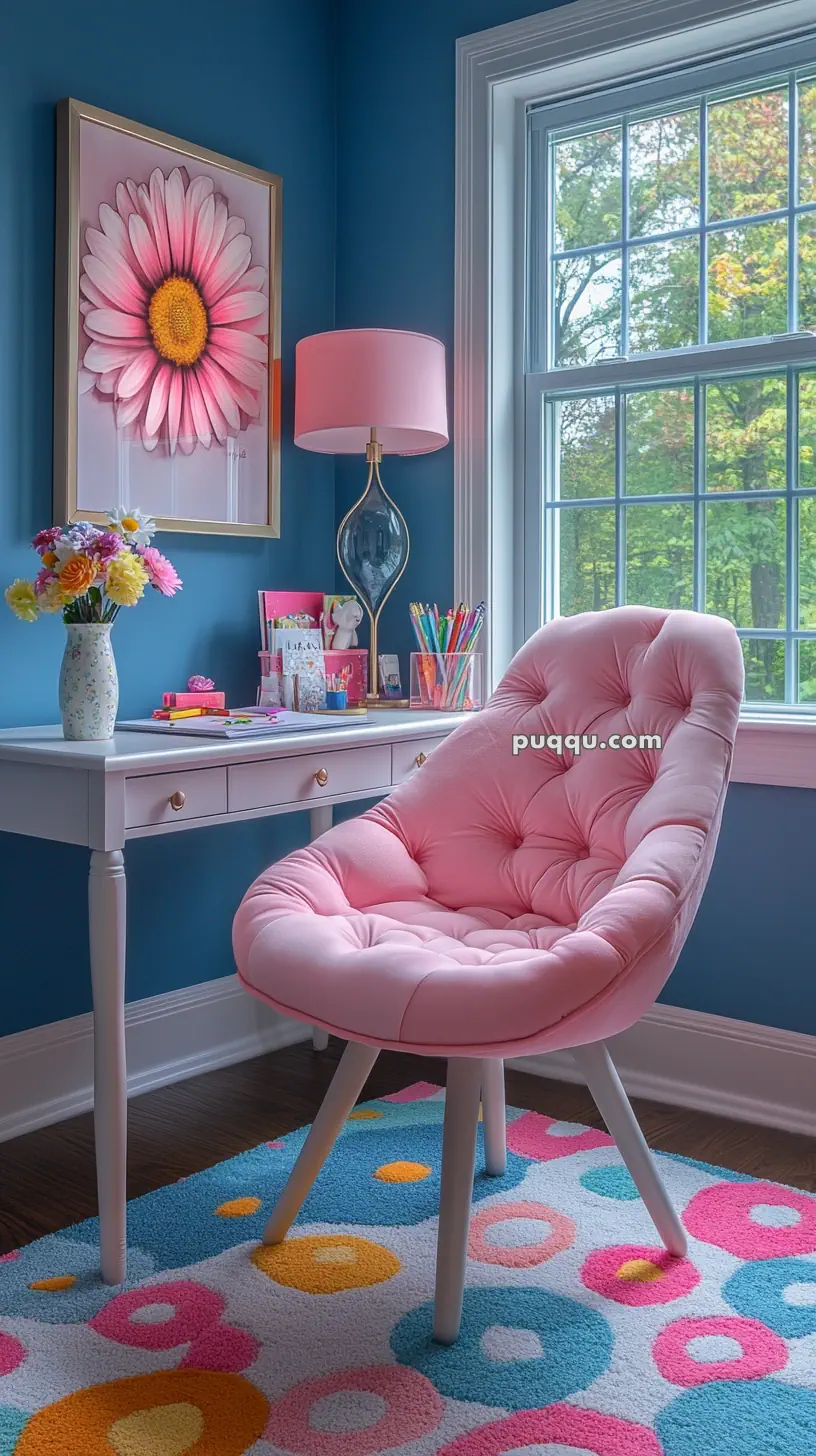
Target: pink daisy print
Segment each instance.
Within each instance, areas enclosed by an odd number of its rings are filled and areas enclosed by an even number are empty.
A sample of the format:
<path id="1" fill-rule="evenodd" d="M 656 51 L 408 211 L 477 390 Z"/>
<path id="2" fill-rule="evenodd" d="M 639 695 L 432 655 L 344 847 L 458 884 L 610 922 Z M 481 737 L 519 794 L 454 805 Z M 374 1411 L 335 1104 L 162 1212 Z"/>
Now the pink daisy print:
<path id="1" fill-rule="evenodd" d="M 212 179 L 201 175 L 190 181 L 185 168 L 174 168 L 167 177 L 156 167 L 147 184 L 118 183 L 115 208 L 103 202 L 99 209 L 100 228 L 87 227 L 80 283 L 84 328 L 91 342 L 84 355 L 81 389 L 112 398 L 117 425 L 138 433 L 147 451 L 166 440 L 171 454 L 224 443 L 258 416 L 267 380 L 268 299 L 263 291 L 267 270 L 251 265 L 252 243 L 242 218 L 230 215 L 226 200 L 215 191 Z"/>

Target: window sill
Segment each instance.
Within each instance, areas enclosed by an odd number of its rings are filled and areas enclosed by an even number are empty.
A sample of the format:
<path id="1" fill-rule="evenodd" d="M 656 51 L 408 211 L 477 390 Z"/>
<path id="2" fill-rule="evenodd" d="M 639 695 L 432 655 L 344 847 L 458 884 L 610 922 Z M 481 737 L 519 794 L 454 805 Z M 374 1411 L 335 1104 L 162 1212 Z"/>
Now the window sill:
<path id="1" fill-rule="evenodd" d="M 741 715 L 737 735 L 731 779 L 735 782 L 753 783 L 803 788 L 816 788 L 816 714 L 807 718 L 794 712 L 762 715 L 749 709 Z"/>

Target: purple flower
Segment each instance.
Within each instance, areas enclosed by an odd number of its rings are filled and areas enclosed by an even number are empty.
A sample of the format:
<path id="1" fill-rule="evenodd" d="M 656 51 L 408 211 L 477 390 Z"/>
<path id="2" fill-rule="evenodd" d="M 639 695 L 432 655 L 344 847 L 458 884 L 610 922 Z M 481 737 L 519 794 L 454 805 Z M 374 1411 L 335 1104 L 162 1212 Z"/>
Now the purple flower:
<path id="1" fill-rule="evenodd" d="M 211 691 L 214 687 L 214 681 L 206 677 L 199 675 L 193 675 L 188 680 L 187 687 L 189 692 L 202 692 Z"/>
<path id="2" fill-rule="evenodd" d="M 92 544 L 92 554 L 102 562 L 106 562 L 121 552 L 124 544 L 121 537 L 114 532 L 104 531 L 99 534 Z"/>

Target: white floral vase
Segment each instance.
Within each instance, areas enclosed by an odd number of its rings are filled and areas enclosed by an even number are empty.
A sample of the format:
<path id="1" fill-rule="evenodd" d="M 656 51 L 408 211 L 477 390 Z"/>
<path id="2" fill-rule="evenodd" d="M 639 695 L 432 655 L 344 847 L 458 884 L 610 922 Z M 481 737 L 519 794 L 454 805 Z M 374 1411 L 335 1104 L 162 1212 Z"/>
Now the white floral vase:
<path id="1" fill-rule="evenodd" d="M 64 739 L 85 741 L 110 739 L 113 735 L 118 706 L 119 688 L 117 670 L 110 637 L 111 623 L 71 623 L 66 625 L 67 639 L 59 678 L 59 700 Z"/>

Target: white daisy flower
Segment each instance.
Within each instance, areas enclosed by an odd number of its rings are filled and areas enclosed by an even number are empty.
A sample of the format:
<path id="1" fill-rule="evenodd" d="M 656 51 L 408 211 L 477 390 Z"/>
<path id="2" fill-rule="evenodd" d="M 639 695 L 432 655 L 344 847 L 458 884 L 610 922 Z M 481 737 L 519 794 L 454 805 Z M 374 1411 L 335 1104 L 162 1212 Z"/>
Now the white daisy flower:
<path id="1" fill-rule="evenodd" d="M 123 536 L 124 540 L 130 544 L 145 546 L 149 545 L 152 535 L 156 533 L 157 527 L 154 519 L 135 508 L 129 509 L 122 507 L 118 507 L 109 517 L 110 529 Z"/>

